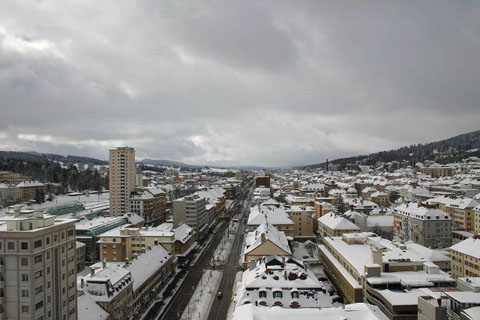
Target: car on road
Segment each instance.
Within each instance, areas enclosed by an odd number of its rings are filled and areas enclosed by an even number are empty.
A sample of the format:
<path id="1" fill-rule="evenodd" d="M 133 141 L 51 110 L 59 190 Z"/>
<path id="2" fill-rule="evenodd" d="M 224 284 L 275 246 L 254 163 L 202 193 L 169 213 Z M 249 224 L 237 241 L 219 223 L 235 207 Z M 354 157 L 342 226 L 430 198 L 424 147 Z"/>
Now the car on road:
<path id="1" fill-rule="evenodd" d="M 223 298 L 223 294 L 220 290 L 217 294 L 217 298 L 220 299 L 222 299 Z"/>

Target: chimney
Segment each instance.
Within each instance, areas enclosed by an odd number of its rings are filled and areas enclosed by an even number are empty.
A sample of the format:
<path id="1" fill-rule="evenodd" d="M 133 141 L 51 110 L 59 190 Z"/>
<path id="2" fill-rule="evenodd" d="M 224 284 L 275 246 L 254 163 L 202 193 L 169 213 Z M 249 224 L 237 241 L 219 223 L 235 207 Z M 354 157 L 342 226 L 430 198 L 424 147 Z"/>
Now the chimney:
<path id="1" fill-rule="evenodd" d="M 105 257 L 102 261 L 102 267 L 105 268 L 106 268 L 106 261 Z"/>
<path id="2" fill-rule="evenodd" d="M 95 276 L 95 268 L 90 267 L 90 276 L 93 277 Z"/>

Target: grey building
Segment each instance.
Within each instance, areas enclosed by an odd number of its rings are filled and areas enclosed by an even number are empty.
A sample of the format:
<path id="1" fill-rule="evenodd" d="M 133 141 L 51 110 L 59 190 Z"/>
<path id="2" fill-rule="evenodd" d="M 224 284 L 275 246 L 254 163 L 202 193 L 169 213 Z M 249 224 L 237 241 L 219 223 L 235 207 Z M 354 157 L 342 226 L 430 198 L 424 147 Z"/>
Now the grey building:
<path id="1" fill-rule="evenodd" d="M 405 241 L 411 240 L 426 247 L 435 248 L 445 248 L 451 246 L 452 238 L 451 230 L 452 226 L 452 221 L 450 215 L 439 209 L 428 208 L 420 206 L 416 203 L 405 203 L 395 208 L 394 221 L 395 234 Z"/>
<path id="2" fill-rule="evenodd" d="M 206 210 L 206 199 L 195 194 L 174 200 L 172 205 L 174 228 L 176 228 L 184 223 L 193 228 L 196 233 L 197 239 L 202 240 L 206 235 L 208 227 L 208 214 Z"/>

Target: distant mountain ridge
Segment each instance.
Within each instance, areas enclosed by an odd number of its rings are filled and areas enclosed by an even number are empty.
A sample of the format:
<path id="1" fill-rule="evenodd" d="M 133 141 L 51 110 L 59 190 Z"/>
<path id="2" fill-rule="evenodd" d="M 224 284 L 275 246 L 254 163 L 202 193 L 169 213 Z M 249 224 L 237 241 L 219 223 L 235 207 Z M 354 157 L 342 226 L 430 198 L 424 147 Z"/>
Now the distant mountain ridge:
<path id="1" fill-rule="evenodd" d="M 416 144 L 399 148 L 394 150 L 382 151 L 370 154 L 336 159 L 329 163 L 343 167 L 349 164 L 374 165 L 380 162 L 384 162 L 401 161 L 422 162 L 426 160 L 432 160 L 441 163 L 447 163 L 457 161 L 470 156 L 476 156 L 480 157 L 480 130 L 478 130 L 435 142 L 423 144 Z M 298 168 L 313 169 L 326 167 L 326 162 L 315 164 L 298 167 Z"/>
<path id="2" fill-rule="evenodd" d="M 90 164 L 89 163 L 97 165 L 108 165 L 108 161 L 106 161 L 88 157 L 69 155 L 65 156 L 56 154 L 41 153 L 35 152 L 9 151 L 0 151 L 0 158 L 7 159 L 30 162 L 46 163 L 53 161 Z"/>

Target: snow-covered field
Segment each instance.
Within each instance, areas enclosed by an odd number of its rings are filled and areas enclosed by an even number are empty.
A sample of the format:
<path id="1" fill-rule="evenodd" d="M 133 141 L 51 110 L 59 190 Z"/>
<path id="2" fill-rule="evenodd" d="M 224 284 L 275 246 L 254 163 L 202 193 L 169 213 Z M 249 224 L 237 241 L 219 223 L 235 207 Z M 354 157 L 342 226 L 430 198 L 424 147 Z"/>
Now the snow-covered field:
<path id="1" fill-rule="evenodd" d="M 207 270 L 203 275 L 195 291 L 182 315 L 181 320 L 202 320 L 207 318 L 210 308 L 212 304 L 216 298 L 217 294 L 217 288 L 222 276 L 222 272 L 217 270 Z"/>

